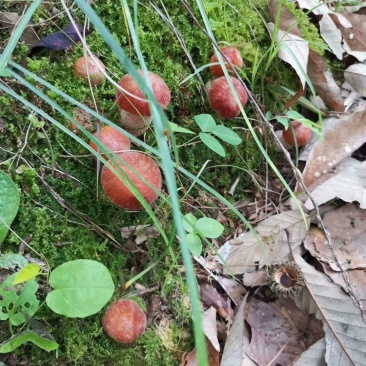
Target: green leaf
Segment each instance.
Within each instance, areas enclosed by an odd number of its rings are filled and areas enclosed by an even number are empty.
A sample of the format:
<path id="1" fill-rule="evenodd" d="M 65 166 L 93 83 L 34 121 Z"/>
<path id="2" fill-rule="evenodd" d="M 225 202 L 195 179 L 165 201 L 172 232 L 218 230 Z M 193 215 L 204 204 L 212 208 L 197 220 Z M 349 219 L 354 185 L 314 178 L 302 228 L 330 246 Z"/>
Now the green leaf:
<path id="1" fill-rule="evenodd" d="M 203 132 L 199 133 L 199 135 L 200 138 L 205 145 L 218 154 L 223 157 L 225 157 L 226 154 L 224 149 L 220 142 L 214 137 L 206 133 L 202 133 Z"/>
<path id="2" fill-rule="evenodd" d="M 202 114 L 194 116 L 194 119 L 197 124 L 202 131 L 203 132 L 208 132 L 208 133 L 212 132 L 215 127 L 216 127 L 216 123 L 212 116 L 209 114 Z"/>
<path id="3" fill-rule="evenodd" d="M 224 141 L 232 145 L 239 145 L 242 141 L 242 140 L 238 134 L 230 129 L 223 125 L 219 125 L 215 127 L 216 128 L 212 131 L 212 135 L 213 134 Z"/>
<path id="4" fill-rule="evenodd" d="M 200 237 L 196 234 L 195 234 L 190 233 L 186 235 L 186 244 L 191 253 L 195 256 L 199 256 L 201 254 L 202 250 L 202 243 Z"/>
<path id="5" fill-rule="evenodd" d="M 26 330 L 12 337 L 1 344 L 0 345 L 0 353 L 6 353 L 11 352 L 20 346 L 28 342 L 32 342 L 40 348 L 49 352 L 57 349 L 59 345 L 53 341 L 43 337 L 34 331 L 32 330 Z"/>
<path id="6" fill-rule="evenodd" d="M 287 129 L 289 125 L 289 119 L 287 117 L 283 117 L 279 116 L 274 118 L 280 123 Z"/>
<path id="7" fill-rule="evenodd" d="M 182 133 L 191 134 L 195 134 L 195 132 L 191 131 L 191 130 L 181 127 L 176 124 L 172 122 L 169 122 L 171 129 L 173 133 Z"/>
<path id="8" fill-rule="evenodd" d="M 49 280 L 50 285 L 55 289 L 47 295 L 46 300 L 48 306 L 56 313 L 70 317 L 86 317 L 96 313 L 109 301 L 113 294 L 114 290 L 114 283 L 108 270 L 103 264 L 96 261 L 84 259 L 79 259 L 62 264 L 52 271 Z"/>
<path id="9" fill-rule="evenodd" d="M 222 22 L 217 21 L 211 18 L 210 17 L 209 22 L 210 26 L 212 30 L 215 30 L 224 26 L 224 23 Z"/>
<path id="10" fill-rule="evenodd" d="M 26 321 L 24 314 L 26 314 L 31 317 L 38 310 L 39 302 L 36 297 L 36 293 L 38 289 L 38 283 L 34 280 L 30 280 L 24 284 L 13 286 L 13 282 L 17 274 L 15 273 L 8 277 L 0 286 L 0 320 L 4 320 L 9 319 L 11 323 L 16 326 L 21 324 Z"/>
<path id="11" fill-rule="evenodd" d="M 223 232 L 224 230 L 224 226 L 216 220 L 211 218 L 201 218 L 197 220 L 196 227 L 196 228 L 200 235 L 201 235 L 207 238 L 216 238 L 220 236 Z"/>
<path id="12" fill-rule="evenodd" d="M 294 120 L 305 119 L 305 117 L 296 111 L 292 110 L 289 110 L 284 114 L 288 117 Z"/>
<path id="13" fill-rule="evenodd" d="M 16 186 L 8 175 L 1 171 L 0 172 L 0 245 L 4 240 L 8 231 L 8 227 L 10 226 L 16 215 L 19 207 L 19 195 L 18 190 Z"/>
<path id="14" fill-rule="evenodd" d="M 17 267 L 21 268 L 27 265 L 28 261 L 20 254 L 16 253 L 8 253 L 0 256 L 0 268 L 9 269 L 14 269 Z"/>
<path id="15" fill-rule="evenodd" d="M 0 74 L 1 77 L 8 77 L 12 75 L 9 73 L 10 72 L 4 69 Z"/>
<path id="16" fill-rule="evenodd" d="M 195 216 L 191 213 L 189 213 L 185 215 L 184 214 L 183 227 L 188 233 L 193 233 L 195 230 L 195 225 L 197 220 Z"/>
<path id="17" fill-rule="evenodd" d="M 30 280 L 33 279 L 40 273 L 41 269 L 39 265 L 34 263 L 29 263 L 31 264 L 28 264 L 24 267 L 17 273 L 15 278 L 12 285 L 16 285 Z"/>

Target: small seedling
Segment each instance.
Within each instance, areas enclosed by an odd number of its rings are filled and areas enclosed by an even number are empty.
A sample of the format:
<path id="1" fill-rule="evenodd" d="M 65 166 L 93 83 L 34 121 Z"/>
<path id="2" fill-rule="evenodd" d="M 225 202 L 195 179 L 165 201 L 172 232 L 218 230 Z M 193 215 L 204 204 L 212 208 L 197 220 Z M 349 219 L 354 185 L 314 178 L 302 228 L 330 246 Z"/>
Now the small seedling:
<path id="1" fill-rule="evenodd" d="M 223 225 L 216 220 L 211 218 L 204 217 L 197 220 L 197 219 L 193 214 L 189 213 L 184 216 L 183 227 L 188 232 L 186 236 L 186 244 L 191 252 L 194 256 L 199 256 L 202 251 L 202 239 L 208 238 L 211 239 L 219 237 L 223 232 L 224 228 Z"/>

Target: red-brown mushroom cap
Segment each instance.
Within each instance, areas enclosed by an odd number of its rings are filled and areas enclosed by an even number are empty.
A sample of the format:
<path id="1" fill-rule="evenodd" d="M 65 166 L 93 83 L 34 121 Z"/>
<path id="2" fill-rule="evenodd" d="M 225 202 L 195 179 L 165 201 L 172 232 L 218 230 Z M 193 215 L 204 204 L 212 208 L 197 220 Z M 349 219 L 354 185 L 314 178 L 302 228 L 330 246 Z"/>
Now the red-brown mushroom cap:
<path id="1" fill-rule="evenodd" d="M 228 119 L 237 117 L 240 113 L 240 109 L 233 94 L 229 84 L 225 76 L 223 76 L 213 81 L 212 85 L 208 92 L 209 103 L 212 109 L 219 115 L 223 118 Z M 240 101 L 243 107 L 246 105 L 248 97 L 245 89 L 240 81 L 234 77 L 230 77 L 233 85 L 238 95 Z"/>
<path id="2" fill-rule="evenodd" d="M 113 126 L 108 125 L 102 127 L 100 131 L 100 140 L 102 144 L 103 144 L 111 150 L 115 152 L 119 152 L 130 149 L 130 139 L 122 133 L 114 128 Z M 97 146 L 94 142 L 90 141 L 90 146 L 97 152 Z M 93 135 L 97 138 L 99 138 L 97 131 Z M 101 155 L 105 158 L 105 154 Z"/>
<path id="3" fill-rule="evenodd" d="M 160 169 L 153 159 L 141 152 L 130 150 L 117 154 L 125 163 L 117 161 L 118 164 L 128 176 L 145 199 L 150 205 L 157 199 L 158 195 L 155 191 L 144 182 L 129 168 L 125 165 L 127 164 L 159 191 L 161 190 L 162 182 L 162 177 Z M 128 187 L 106 166 L 104 166 L 101 173 L 101 179 L 102 187 L 105 193 L 113 203 L 125 209 L 134 210 L 139 210 L 144 208 Z"/>
<path id="4" fill-rule="evenodd" d="M 119 299 L 111 304 L 106 311 L 102 318 L 102 327 L 107 334 L 118 343 L 130 343 L 136 340 L 145 331 L 147 322 L 145 313 L 135 301 L 127 299 Z"/>
<path id="5" fill-rule="evenodd" d="M 104 82 L 105 78 L 103 71 L 105 71 L 105 65 L 99 59 L 95 57 L 84 56 L 77 59 L 74 64 L 74 68 L 75 76 L 83 79 L 88 80 L 88 75 L 90 79 L 90 84 L 93 86 L 99 86 Z"/>
<path id="6" fill-rule="evenodd" d="M 127 74 L 122 77 L 119 82 L 119 86 L 129 94 L 125 93 L 119 89 L 117 89 L 116 96 L 116 100 L 120 108 L 132 114 L 139 114 L 143 116 L 149 116 L 151 115 L 149 103 L 131 75 Z M 162 78 L 152 72 L 148 72 L 149 78 L 155 98 L 162 108 L 165 109 L 169 105 L 171 98 L 171 94 L 169 88 Z M 139 74 L 143 77 L 144 76 L 142 71 L 138 70 Z"/>
<path id="7" fill-rule="evenodd" d="M 152 118 L 151 116 L 145 116 L 133 114 L 126 111 L 122 109 L 119 110 L 120 114 L 120 124 L 124 129 L 130 133 L 135 136 L 140 136 L 148 129 L 150 124 L 151 124 Z"/>
<path id="8" fill-rule="evenodd" d="M 227 63 L 225 59 L 224 58 L 224 62 L 229 73 L 232 73 L 233 69 L 232 65 L 233 66 L 239 68 L 239 69 L 243 67 L 243 60 L 239 51 L 236 47 L 230 46 L 229 47 L 225 47 L 221 48 L 222 53 L 224 54 L 232 66 L 231 66 Z M 211 74 L 215 77 L 219 77 L 224 75 L 224 72 L 221 66 L 222 65 L 213 65 L 209 67 Z M 218 58 L 216 54 L 210 58 L 210 63 L 216 63 L 218 62 Z"/>
<path id="9" fill-rule="evenodd" d="M 282 134 L 283 138 L 287 143 L 293 147 L 296 145 L 295 142 L 295 136 L 296 138 L 297 146 L 299 147 L 303 146 L 310 140 L 312 133 L 311 129 L 300 122 L 298 121 L 293 121 L 292 124 L 292 129 L 290 125 L 287 129 L 288 130 L 283 130 Z"/>

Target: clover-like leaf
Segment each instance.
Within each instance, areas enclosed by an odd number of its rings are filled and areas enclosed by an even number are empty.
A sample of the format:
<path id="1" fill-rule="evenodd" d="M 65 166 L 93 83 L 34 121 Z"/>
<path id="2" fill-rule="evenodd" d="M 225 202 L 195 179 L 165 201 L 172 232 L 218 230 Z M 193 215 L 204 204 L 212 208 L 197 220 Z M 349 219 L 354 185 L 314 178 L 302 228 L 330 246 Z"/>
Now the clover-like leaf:
<path id="1" fill-rule="evenodd" d="M 103 264 L 96 261 L 84 259 L 79 259 L 62 264 L 52 271 L 49 280 L 50 285 L 55 289 L 47 295 L 46 300 L 48 306 L 56 313 L 70 317 L 86 317 L 96 313 L 109 301 L 113 294 L 115 286 L 108 270 Z"/>
<path id="2" fill-rule="evenodd" d="M 193 233 L 195 229 L 195 225 L 197 220 L 195 216 L 191 213 L 187 213 L 189 214 L 184 215 L 183 223 L 183 228 L 189 233 Z"/>
<path id="3" fill-rule="evenodd" d="M 232 145 L 239 145 L 242 141 L 242 140 L 238 134 L 227 127 L 222 125 L 217 125 L 212 132 L 212 134 L 213 134 L 222 140 Z"/>
<path id="4" fill-rule="evenodd" d="M 216 238 L 220 236 L 223 232 L 224 230 L 224 226 L 216 220 L 211 218 L 207 218 L 206 217 L 198 219 L 196 224 L 196 228 L 200 235 L 201 235 L 207 238 Z"/>
<path id="5" fill-rule="evenodd" d="M 203 132 L 199 133 L 199 135 L 200 138 L 205 145 L 218 154 L 223 157 L 225 157 L 226 154 L 224 149 L 220 142 L 213 136 L 206 133 L 202 133 Z"/>
<path id="6" fill-rule="evenodd" d="M 202 114 L 194 116 L 194 119 L 197 124 L 201 130 L 203 132 L 205 132 L 209 133 L 213 131 L 216 126 L 216 123 L 212 116 L 209 114 Z"/>
<path id="7" fill-rule="evenodd" d="M 186 235 L 186 244 L 191 253 L 195 256 L 199 256 L 201 254 L 202 250 L 202 243 L 200 237 L 196 234 L 195 234 L 190 233 Z"/>

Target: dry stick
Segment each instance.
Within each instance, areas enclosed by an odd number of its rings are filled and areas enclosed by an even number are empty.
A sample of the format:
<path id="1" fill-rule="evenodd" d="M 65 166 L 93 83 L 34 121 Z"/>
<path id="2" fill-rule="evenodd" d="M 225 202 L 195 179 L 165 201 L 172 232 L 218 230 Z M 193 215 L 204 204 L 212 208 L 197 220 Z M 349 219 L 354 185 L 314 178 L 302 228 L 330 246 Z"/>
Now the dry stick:
<path id="1" fill-rule="evenodd" d="M 333 259 L 342 273 L 343 278 L 347 286 L 347 290 L 349 294 L 358 305 L 358 303 L 349 282 L 346 272 L 342 268 L 335 254 L 330 235 L 325 226 L 322 220 L 318 206 L 313 199 L 303 181 L 301 174 L 292 161 L 289 155 L 274 132 L 273 126 L 269 123 L 251 92 L 247 87 L 234 67 L 233 66 L 233 71 L 235 75 L 240 81 L 247 92 L 251 103 L 252 103 L 261 120 L 266 124 L 285 156 L 294 173 L 297 182 L 303 191 L 308 196 L 314 207 L 317 220 L 327 239 L 327 243 L 331 251 Z M 189 4 L 187 4 L 186 0 L 180 0 L 183 5 L 193 20 L 210 41 L 221 54 L 221 55 L 230 66 L 231 63 L 220 49 L 218 45 L 210 36 L 205 29 L 199 22 L 195 16 Z"/>

